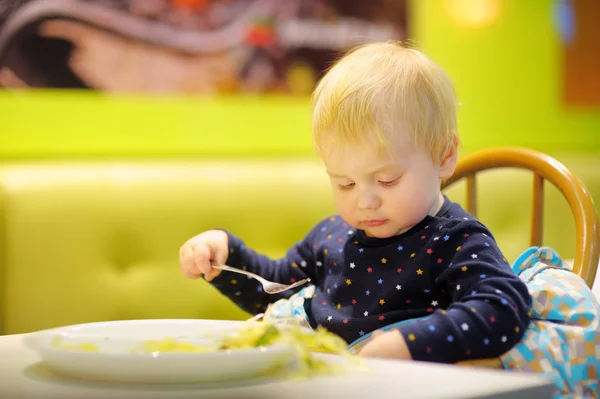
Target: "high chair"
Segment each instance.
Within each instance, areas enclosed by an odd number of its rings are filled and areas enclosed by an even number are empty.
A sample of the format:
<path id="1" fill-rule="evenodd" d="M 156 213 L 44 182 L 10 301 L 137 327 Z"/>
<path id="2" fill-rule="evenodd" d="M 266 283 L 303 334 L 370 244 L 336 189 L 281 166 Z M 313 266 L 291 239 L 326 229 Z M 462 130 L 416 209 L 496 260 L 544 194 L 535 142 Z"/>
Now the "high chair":
<path id="1" fill-rule="evenodd" d="M 598 267 L 600 236 L 598 215 L 591 196 L 582 181 L 561 163 L 547 155 L 533 150 L 522 148 L 505 147 L 483 150 L 464 157 L 458 163 L 454 175 L 443 183 L 443 189 L 464 178 L 466 179 L 466 211 L 477 217 L 476 173 L 486 170 L 497 168 L 516 168 L 528 170 L 533 172 L 533 197 L 530 242 L 530 246 L 541 246 L 543 233 L 544 180 L 550 181 L 565 197 L 573 213 L 575 219 L 576 239 L 576 249 L 573 267 L 573 271 L 585 280 L 588 286 L 592 287 Z M 503 366 L 499 358 L 460 362 L 461 365 L 484 367 L 502 368 Z"/>

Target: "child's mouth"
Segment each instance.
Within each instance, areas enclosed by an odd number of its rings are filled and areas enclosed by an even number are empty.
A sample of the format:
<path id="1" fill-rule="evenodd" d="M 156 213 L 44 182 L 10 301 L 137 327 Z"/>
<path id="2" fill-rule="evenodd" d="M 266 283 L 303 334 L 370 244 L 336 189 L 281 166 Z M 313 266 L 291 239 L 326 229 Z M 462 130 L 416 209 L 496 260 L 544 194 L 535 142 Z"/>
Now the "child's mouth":
<path id="1" fill-rule="evenodd" d="M 383 225 L 389 221 L 386 219 L 370 219 L 368 220 L 364 220 L 362 223 L 369 227 L 378 227 Z"/>

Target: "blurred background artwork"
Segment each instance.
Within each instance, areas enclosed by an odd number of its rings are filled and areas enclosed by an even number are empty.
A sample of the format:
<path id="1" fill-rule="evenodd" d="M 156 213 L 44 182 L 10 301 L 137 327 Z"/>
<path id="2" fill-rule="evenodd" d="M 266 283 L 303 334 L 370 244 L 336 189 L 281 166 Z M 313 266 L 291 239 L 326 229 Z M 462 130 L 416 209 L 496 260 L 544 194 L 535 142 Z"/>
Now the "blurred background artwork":
<path id="1" fill-rule="evenodd" d="M 329 64 L 343 51 L 355 45 L 369 41 L 407 38 L 407 13 L 405 0 L 83 0 L 79 1 L 57 0 L 0 0 L 0 13 L 4 10 L 0 31 L 0 84 L 8 87 L 21 86 L 56 88 L 87 88 L 115 92 L 193 92 L 198 93 L 279 92 L 297 94 L 308 94 Z"/>
<path id="2" fill-rule="evenodd" d="M 600 107 L 600 2 L 587 0 L 558 0 L 556 3 L 555 18 L 563 46 L 563 64 L 564 68 L 563 81 L 563 100 L 569 106 L 591 106 Z"/>

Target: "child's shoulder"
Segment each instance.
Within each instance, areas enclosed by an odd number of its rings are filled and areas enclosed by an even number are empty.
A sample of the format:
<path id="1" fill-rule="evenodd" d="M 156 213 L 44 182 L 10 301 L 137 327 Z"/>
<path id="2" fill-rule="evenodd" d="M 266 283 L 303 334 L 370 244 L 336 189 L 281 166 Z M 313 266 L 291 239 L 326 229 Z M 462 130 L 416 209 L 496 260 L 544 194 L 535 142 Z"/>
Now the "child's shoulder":
<path id="1" fill-rule="evenodd" d="M 310 234 L 315 235 L 320 235 L 324 234 L 326 235 L 339 233 L 343 231 L 348 235 L 352 234 L 354 229 L 348 224 L 347 224 L 339 214 L 331 214 L 320 221 L 314 226 Z"/>
<path id="2" fill-rule="evenodd" d="M 453 232 L 454 234 L 471 235 L 479 234 L 493 241 L 494 239 L 492 232 L 482 222 L 465 210 L 462 207 L 459 203 L 453 202 L 446 198 L 445 204 L 435 218 L 435 222 L 439 231 L 449 232 Z"/>

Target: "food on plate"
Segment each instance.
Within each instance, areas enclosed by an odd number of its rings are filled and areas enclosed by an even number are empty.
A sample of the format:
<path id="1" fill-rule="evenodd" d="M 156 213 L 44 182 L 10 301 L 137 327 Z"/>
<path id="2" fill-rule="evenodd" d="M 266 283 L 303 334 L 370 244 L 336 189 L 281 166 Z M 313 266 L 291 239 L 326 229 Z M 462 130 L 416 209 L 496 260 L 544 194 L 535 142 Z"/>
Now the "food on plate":
<path id="1" fill-rule="evenodd" d="M 130 352 L 148 352 L 152 353 L 169 352 L 215 352 L 213 348 L 204 347 L 186 342 L 180 342 L 173 338 L 165 338 L 159 341 L 150 340 L 145 341 L 131 349 Z"/>
<path id="2" fill-rule="evenodd" d="M 295 349 L 298 368 L 294 371 L 294 375 L 299 376 L 314 374 L 332 373 L 343 369 L 338 362 L 332 362 L 330 357 L 316 356 L 315 352 L 340 355 L 346 358 L 355 357 L 348 353 L 346 342 L 338 336 L 321 327 L 314 330 L 294 324 L 275 323 L 257 320 L 248 320 L 233 331 L 216 333 L 209 335 L 205 332 L 201 333 L 196 337 L 179 338 L 167 337 L 157 340 L 145 340 L 128 349 L 127 353 L 150 353 L 154 354 L 167 353 L 212 353 L 266 347 L 274 345 L 291 345 Z M 51 341 L 52 346 L 59 349 L 90 352 L 104 352 L 99 346 L 91 342 L 65 343 L 59 335 Z M 201 343 L 194 342 L 194 338 L 199 338 Z"/>
<path id="3" fill-rule="evenodd" d="M 95 344 L 89 343 L 71 344 L 67 344 L 63 342 L 60 336 L 54 336 L 50 344 L 55 348 L 59 349 L 79 351 L 92 352 L 99 352 L 99 348 Z"/>

